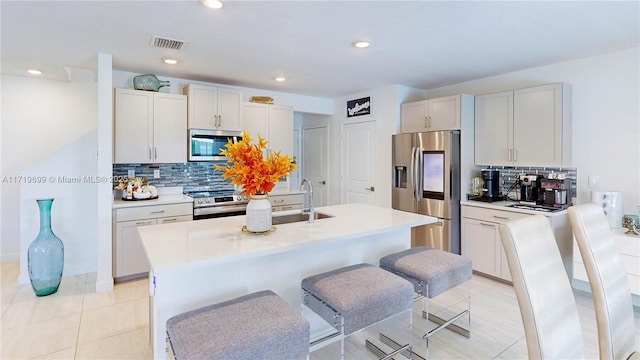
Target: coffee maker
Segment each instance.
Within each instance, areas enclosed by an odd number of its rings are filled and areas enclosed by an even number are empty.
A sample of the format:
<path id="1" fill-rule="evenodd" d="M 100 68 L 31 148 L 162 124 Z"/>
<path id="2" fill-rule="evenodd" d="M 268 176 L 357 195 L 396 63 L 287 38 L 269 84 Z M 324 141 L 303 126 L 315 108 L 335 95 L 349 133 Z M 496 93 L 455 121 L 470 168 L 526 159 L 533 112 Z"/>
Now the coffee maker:
<path id="1" fill-rule="evenodd" d="M 563 209 L 568 207 L 568 194 L 570 186 L 570 180 L 566 179 L 556 179 L 542 178 L 540 181 L 540 192 L 539 196 L 542 200 L 542 205 Z"/>
<path id="2" fill-rule="evenodd" d="M 482 195 L 482 199 L 489 202 L 503 200 L 503 198 L 500 192 L 500 183 L 499 185 L 500 176 L 499 171 L 495 170 L 482 170 L 481 174 L 483 183 L 482 189 L 483 193 Z"/>
<path id="3" fill-rule="evenodd" d="M 519 202 L 525 204 L 536 205 L 538 198 L 538 175 L 519 174 L 518 176 L 520 187 L 520 198 Z"/>

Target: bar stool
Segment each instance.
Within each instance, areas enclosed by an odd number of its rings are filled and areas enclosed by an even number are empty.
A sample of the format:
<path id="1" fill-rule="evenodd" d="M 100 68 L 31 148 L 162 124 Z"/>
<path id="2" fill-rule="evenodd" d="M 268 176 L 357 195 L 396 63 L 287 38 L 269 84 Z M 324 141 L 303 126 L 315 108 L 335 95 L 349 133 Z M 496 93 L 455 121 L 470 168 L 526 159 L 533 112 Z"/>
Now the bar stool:
<path id="1" fill-rule="evenodd" d="M 387 270 L 407 280 L 413 284 L 415 291 L 418 295 L 415 300 L 425 299 L 425 309 L 422 316 L 434 322 L 439 325 L 426 333 L 423 337 L 428 342 L 429 337 L 441 330 L 447 328 L 466 337 L 470 337 L 470 330 L 452 323 L 467 314 L 470 324 L 470 296 L 467 295 L 467 309 L 448 319 L 443 319 L 428 312 L 429 299 L 437 296 L 448 290 L 458 286 L 472 278 L 472 263 L 470 259 L 459 255 L 425 246 L 421 246 L 388 255 L 380 259 L 380 268 Z"/>
<path id="2" fill-rule="evenodd" d="M 367 347 L 386 359 L 403 352 L 411 357 L 413 286 L 410 282 L 372 265 L 368 264 L 357 264 L 308 277 L 302 280 L 303 304 L 333 326 L 336 332 L 313 342 L 311 346 L 311 352 L 324 345 L 325 341 L 340 338 L 340 358 L 344 360 L 344 341 L 346 336 L 399 314 L 406 312 L 409 321 L 408 336 L 408 343 L 392 353 L 387 354 L 367 340 Z"/>
<path id="3" fill-rule="evenodd" d="M 167 334 L 175 359 L 184 360 L 211 359 L 239 360 L 252 359 L 308 359 L 310 330 L 309 323 L 274 292 L 265 290 L 240 297 L 224 302 L 204 307 L 174 316 L 167 321 Z"/>

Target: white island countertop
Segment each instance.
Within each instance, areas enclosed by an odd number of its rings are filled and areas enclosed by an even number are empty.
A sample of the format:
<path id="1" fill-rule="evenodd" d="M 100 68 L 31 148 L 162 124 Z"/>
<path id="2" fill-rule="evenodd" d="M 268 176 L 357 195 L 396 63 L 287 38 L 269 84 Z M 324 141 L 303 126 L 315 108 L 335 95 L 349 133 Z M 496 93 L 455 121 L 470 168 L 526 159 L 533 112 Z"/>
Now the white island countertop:
<path id="1" fill-rule="evenodd" d="M 260 290 L 271 289 L 297 310 L 301 305 L 300 284 L 303 278 L 325 271 L 363 262 L 377 264 L 382 256 L 411 248 L 411 227 L 437 222 L 437 218 L 359 203 L 316 208 L 316 212 L 335 216 L 316 220 L 311 224 L 306 221 L 276 225 L 276 230 L 265 235 L 246 233 L 242 231 L 246 216 L 238 216 L 138 227 L 150 267 L 150 320 L 154 359 L 165 359 L 165 323 L 171 316 Z M 311 338 L 316 339 L 332 332 L 332 327 L 315 315 L 305 312 L 311 327 Z M 298 213 L 300 210 L 278 213 Z"/>
<path id="2" fill-rule="evenodd" d="M 328 214 L 335 217 L 315 220 L 312 225 L 306 221 L 277 225 L 276 230 L 266 235 L 242 232 L 242 228 L 245 223 L 245 216 L 227 217 L 142 227 L 138 228 L 151 267 L 156 274 L 167 268 L 207 264 L 216 264 L 289 251 L 309 246 L 317 242 L 332 241 L 388 231 L 398 228 L 408 228 L 436 222 L 436 218 L 375 206 L 360 204 L 347 204 L 315 208 L 316 212 Z"/>

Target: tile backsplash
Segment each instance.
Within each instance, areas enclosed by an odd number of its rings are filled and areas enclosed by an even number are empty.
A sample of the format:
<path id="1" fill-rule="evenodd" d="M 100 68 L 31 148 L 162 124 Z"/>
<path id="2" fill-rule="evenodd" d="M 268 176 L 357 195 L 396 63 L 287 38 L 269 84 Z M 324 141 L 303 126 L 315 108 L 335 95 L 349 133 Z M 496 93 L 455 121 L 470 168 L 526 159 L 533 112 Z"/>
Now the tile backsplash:
<path id="1" fill-rule="evenodd" d="M 215 170 L 214 165 L 216 164 L 223 165 L 227 163 L 223 161 L 221 162 L 199 162 L 177 163 L 149 164 L 113 164 L 113 177 L 127 176 L 129 170 L 134 170 L 136 177 L 146 178 L 150 183 L 157 187 L 163 187 L 182 186 L 185 188 L 207 186 L 217 190 L 233 190 L 234 186 L 222 178 L 223 171 Z M 154 178 L 154 170 L 159 170 L 160 178 Z"/>
<path id="2" fill-rule="evenodd" d="M 567 179 L 571 181 L 570 190 L 567 195 L 567 200 L 570 204 L 577 195 L 577 168 L 561 168 L 539 167 L 510 167 L 488 166 L 482 169 L 488 169 L 500 171 L 500 189 L 503 194 L 518 180 L 518 174 L 525 174 L 540 175 L 546 177 L 552 173 L 567 173 Z M 515 193 L 519 191 L 519 187 L 515 186 L 508 196 L 516 197 Z"/>

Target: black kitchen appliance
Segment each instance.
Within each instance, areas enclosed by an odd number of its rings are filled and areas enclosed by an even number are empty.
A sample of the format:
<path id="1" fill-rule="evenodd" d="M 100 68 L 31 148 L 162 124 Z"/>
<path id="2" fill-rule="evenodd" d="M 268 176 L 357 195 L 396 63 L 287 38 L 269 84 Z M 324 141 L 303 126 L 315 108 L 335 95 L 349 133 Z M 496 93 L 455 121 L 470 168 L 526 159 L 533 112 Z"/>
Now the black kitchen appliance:
<path id="1" fill-rule="evenodd" d="M 569 196 L 568 195 L 570 187 L 570 180 L 564 179 L 554 179 L 542 178 L 540 181 L 540 192 L 543 194 L 538 198 L 542 198 L 542 204 L 558 208 L 564 209 L 569 206 L 568 200 Z"/>
<path id="2" fill-rule="evenodd" d="M 519 202 L 523 204 L 528 204 L 535 205 L 538 200 L 538 175 L 520 174 L 518 176 L 520 187 L 520 197 Z"/>
<path id="3" fill-rule="evenodd" d="M 500 176 L 499 171 L 495 170 L 482 170 L 481 175 L 483 183 L 483 193 L 482 198 L 489 201 L 496 201 L 504 199 L 500 192 Z"/>

